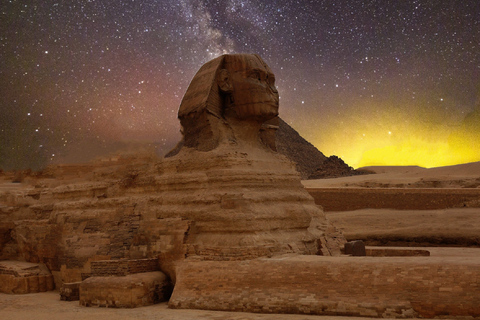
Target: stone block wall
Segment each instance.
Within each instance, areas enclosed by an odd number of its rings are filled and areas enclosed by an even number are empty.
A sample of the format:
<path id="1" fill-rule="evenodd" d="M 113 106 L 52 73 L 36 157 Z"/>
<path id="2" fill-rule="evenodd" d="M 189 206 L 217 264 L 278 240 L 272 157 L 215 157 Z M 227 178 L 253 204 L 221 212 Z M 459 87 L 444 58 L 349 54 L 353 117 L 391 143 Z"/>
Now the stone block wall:
<path id="1" fill-rule="evenodd" d="M 159 271 L 158 263 L 158 259 L 156 258 L 154 259 L 140 259 L 128 260 L 128 270 L 129 274 L 132 274 L 150 272 Z"/>
<path id="2" fill-rule="evenodd" d="M 91 261 L 91 276 L 97 277 L 116 276 L 125 276 L 131 274 L 159 271 L 158 263 L 158 259 L 139 259 L 129 260 L 124 259 L 120 260 L 113 260 Z"/>
<path id="3" fill-rule="evenodd" d="M 168 300 L 171 294 L 171 282 L 165 274 L 159 271 L 158 259 L 123 259 L 119 260 L 104 260 L 91 262 L 91 275 L 79 284 L 79 296 L 80 304 L 84 306 L 111 307 L 130 308 L 154 304 L 163 301 Z M 65 285 L 66 298 L 70 292 Z"/>
<path id="4" fill-rule="evenodd" d="M 39 275 L 23 277 L 16 277 L 13 275 L 4 274 L 0 274 L 0 292 L 4 293 L 23 294 L 43 292 L 50 291 L 54 290 L 55 287 L 52 275 Z"/>
<path id="5" fill-rule="evenodd" d="M 202 260 L 221 261 L 234 261 L 241 260 L 254 259 L 259 257 L 270 256 L 272 255 L 271 251 L 269 247 L 258 247 L 252 246 L 224 248 L 212 247 L 186 246 L 188 247 L 187 252 L 196 255 L 203 256 Z"/>
<path id="6" fill-rule="evenodd" d="M 128 260 L 106 260 L 102 261 L 91 261 L 91 276 L 95 277 L 96 276 L 104 277 L 109 276 L 126 276 L 128 273 Z"/>
<path id="7" fill-rule="evenodd" d="M 376 209 L 387 208 L 402 210 L 417 210 L 440 209 L 460 207 L 479 207 L 480 189 L 410 189 L 406 188 L 400 189 L 358 188 L 324 188 L 320 189 L 310 188 L 306 189 L 314 199 L 316 204 L 321 205 L 325 211 L 347 211 L 368 208 Z"/>
<path id="8" fill-rule="evenodd" d="M 429 318 L 438 316 L 457 317 L 469 316 L 480 317 L 480 266 L 471 261 L 457 261 L 453 258 L 440 262 L 427 257 L 391 258 L 363 257 L 332 257 L 298 256 L 245 261 L 205 262 L 186 262 L 178 269 L 176 285 L 168 306 L 175 308 L 184 308 L 269 313 L 288 313 L 345 316 L 389 317 L 403 318 L 408 317 L 424 317 Z"/>
<path id="9" fill-rule="evenodd" d="M 60 288 L 60 300 L 65 301 L 78 301 L 80 295 L 79 290 L 81 283 L 82 282 L 76 282 L 72 283 L 64 283 Z"/>
<path id="10" fill-rule="evenodd" d="M 430 256 L 430 252 L 428 250 L 420 249 L 410 249 L 388 248 L 381 248 L 375 247 L 377 248 L 366 248 L 366 255 L 368 256 L 385 257 L 390 257 L 411 256 Z"/>
<path id="11" fill-rule="evenodd" d="M 161 272 L 155 272 L 140 273 L 119 277 L 92 277 L 87 279 L 80 284 L 80 305 L 89 307 L 91 306 L 102 307 L 131 308 L 159 303 L 168 299 L 171 292 L 171 285 L 166 276 Z"/>
<path id="12" fill-rule="evenodd" d="M 17 294 L 22 294 L 44 292 L 54 290 L 55 286 L 53 276 L 44 265 L 15 261 L 0 261 L 0 293 Z"/>

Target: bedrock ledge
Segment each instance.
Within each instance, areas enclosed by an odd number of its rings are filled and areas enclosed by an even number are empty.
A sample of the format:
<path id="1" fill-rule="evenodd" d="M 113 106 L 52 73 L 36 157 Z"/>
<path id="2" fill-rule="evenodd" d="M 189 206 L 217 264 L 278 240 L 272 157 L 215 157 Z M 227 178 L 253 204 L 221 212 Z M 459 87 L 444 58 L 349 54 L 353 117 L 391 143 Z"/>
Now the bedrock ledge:
<path id="1" fill-rule="evenodd" d="M 197 309 L 267 313 L 280 313 L 403 318 L 422 317 L 426 318 L 443 317 L 455 318 L 470 317 L 480 317 L 480 264 L 470 261 L 457 261 L 447 258 L 440 261 L 427 257 L 330 257 L 308 256 L 284 256 L 275 258 L 264 258 L 246 261 L 201 262 L 185 261 L 178 269 L 177 282 L 169 304 L 169 308 Z"/>

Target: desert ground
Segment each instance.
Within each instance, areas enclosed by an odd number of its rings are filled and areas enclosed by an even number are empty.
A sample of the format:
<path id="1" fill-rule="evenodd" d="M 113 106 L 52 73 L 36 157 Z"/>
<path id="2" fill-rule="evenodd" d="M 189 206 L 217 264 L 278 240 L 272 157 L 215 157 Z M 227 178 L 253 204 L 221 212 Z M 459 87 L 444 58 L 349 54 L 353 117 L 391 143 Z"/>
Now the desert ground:
<path id="1" fill-rule="evenodd" d="M 480 247 L 474 243 L 480 243 L 480 207 L 465 207 L 447 208 L 432 210 L 401 210 L 389 208 L 374 209 L 368 208 L 349 211 L 326 211 L 327 218 L 342 231 L 349 240 L 362 239 L 369 245 L 395 246 L 398 250 L 402 246 L 430 251 L 430 257 L 414 257 L 420 262 L 424 259 L 436 260 L 437 262 L 460 260 L 466 263 L 480 263 Z M 310 319 L 367 319 L 363 318 L 322 316 L 259 314 L 194 310 L 169 310 L 166 303 L 132 309 L 87 308 L 79 306 L 78 301 L 70 302 L 60 301 L 58 292 L 52 292 L 22 295 L 14 295 L 0 294 L 0 318 L 4 320 L 29 319 L 29 318 L 54 320 L 59 319 L 72 319 L 76 320 L 97 318 L 134 319 L 230 319 L 234 320 L 263 319 L 305 320 Z M 429 169 L 414 167 L 369 167 L 375 174 L 329 179 L 301 181 L 306 188 L 380 188 L 396 189 L 400 191 L 405 188 L 429 189 L 433 188 L 452 189 L 475 189 L 480 191 L 480 162 L 463 165 Z M 0 188 L 11 190 L 30 187 L 22 184 L 13 184 L 9 181 L 4 180 Z M 384 257 L 387 260 L 402 259 L 398 257 Z M 470 239 L 470 243 L 461 240 Z M 350 259 L 344 256 L 338 259 Z"/>
<path id="2" fill-rule="evenodd" d="M 226 312 L 195 310 L 180 310 L 168 309 L 167 303 L 163 303 L 155 305 L 130 309 L 94 308 L 88 308 L 80 306 L 78 301 L 67 302 L 59 300 L 58 292 L 49 292 L 45 293 L 41 293 L 22 295 L 14 295 L 0 294 L 0 314 L 2 320 L 15 320 L 26 319 L 49 320 L 61 320 L 66 319 L 77 320 L 106 319 L 127 320 L 140 319 L 163 320 L 205 320 L 209 319 L 224 320 L 318 320 L 366 319 L 364 318 L 351 318 L 319 316 L 293 315 L 267 314 L 259 314 L 232 312 Z"/>
<path id="3" fill-rule="evenodd" d="M 478 190 L 477 200 L 469 206 L 426 210 L 420 207 L 413 210 L 400 210 L 393 208 L 365 208 L 349 211 L 326 211 L 327 216 L 333 224 L 342 230 L 348 240 L 361 239 L 370 245 L 421 246 L 425 245 L 434 246 L 478 246 L 480 242 L 480 162 L 460 165 L 427 169 L 419 167 L 369 167 L 365 168 L 377 174 L 355 176 L 332 179 L 308 180 L 301 181 L 306 188 L 327 189 L 331 188 L 368 189 L 383 189 L 396 190 L 400 194 L 406 189 L 414 189 L 420 192 L 435 189 L 440 192 L 451 193 L 456 192 Z"/>

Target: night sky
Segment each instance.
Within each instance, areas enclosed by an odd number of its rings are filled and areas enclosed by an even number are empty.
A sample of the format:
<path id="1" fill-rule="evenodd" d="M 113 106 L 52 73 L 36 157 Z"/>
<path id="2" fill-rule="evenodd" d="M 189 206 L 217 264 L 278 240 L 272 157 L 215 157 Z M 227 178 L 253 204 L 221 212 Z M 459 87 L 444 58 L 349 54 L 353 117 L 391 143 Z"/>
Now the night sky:
<path id="1" fill-rule="evenodd" d="M 180 138 L 177 110 L 188 85 L 200 65 L 224 53 L 259 53 L 275 73 L 280 97 L 280 116 L 327 156 L 336 154 L 355 167 L 372 164 L 433 166 L 480 161 L 480 149 L 475 137 L 480 137 L 479 108 L 476 103 L 480 82 L 480 2 L 476 0 L 456 0 L 286 1 L 141 0 L 29 1 L 2 0 L 0 6 L 0 169 L 28 168 L 39 169 L 51 163 L 84 161 L 120 149 L 156 148 L 159 154 L 166 153 Z"/>

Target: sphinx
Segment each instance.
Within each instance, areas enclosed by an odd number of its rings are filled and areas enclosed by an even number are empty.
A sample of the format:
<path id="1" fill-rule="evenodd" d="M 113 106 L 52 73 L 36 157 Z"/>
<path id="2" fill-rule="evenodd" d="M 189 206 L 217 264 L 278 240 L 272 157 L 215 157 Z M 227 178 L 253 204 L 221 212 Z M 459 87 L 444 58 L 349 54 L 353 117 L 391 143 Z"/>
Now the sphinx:
<path id="1" fill-rule="evenodd" d="M 156 185 L 161 186 L 162 200 L 169 204 L 156 213 L 158 218 L 181 216 L 190 223 L 182 249 L 182 257 L 204 260 L 238 260 L 289 253 L 331 255 L 340 254 L 340 247 L 344 240 L 343 236 L 328 223 L 322 210 L 303 187 L 293 163 L 285 157 L 275 152 L 274 136 L 278 123 L 279 98 L 274 75 L 268 65 L 256 54 L 233 54 L 221 56 L 203 65 L 192 80 L 181 103 L 178 114 L 182 128 L 182 140 L 157 167 L 158 172 Z"/>

